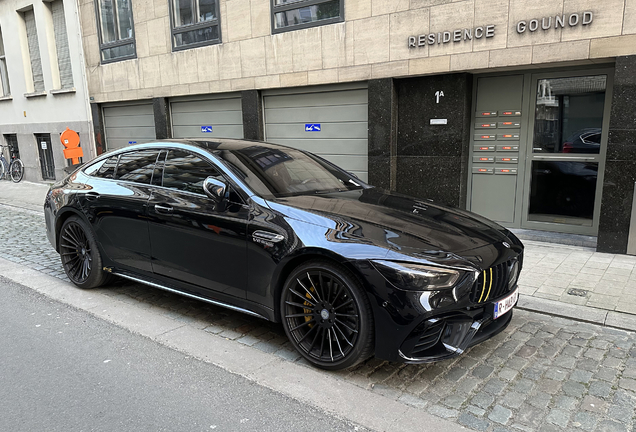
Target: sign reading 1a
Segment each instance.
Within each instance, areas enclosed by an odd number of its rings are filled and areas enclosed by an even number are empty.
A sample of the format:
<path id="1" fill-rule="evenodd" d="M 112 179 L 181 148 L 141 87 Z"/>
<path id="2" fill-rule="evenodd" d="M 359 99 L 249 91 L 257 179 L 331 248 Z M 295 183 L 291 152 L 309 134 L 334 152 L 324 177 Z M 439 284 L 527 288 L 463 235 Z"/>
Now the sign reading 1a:
<path id="1" fill-rule="evenodd" d="M 436 99 L 436 103 L 439 104 L 440 102 L 440 98 L 445 96 L 443 91 L 436 91 L 435 95 Z"/>

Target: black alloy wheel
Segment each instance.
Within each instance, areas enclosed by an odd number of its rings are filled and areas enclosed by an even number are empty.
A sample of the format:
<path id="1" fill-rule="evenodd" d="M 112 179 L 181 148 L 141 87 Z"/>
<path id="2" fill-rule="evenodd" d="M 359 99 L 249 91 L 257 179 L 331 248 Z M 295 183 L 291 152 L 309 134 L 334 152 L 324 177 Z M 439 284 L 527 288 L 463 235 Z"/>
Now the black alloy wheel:
<path id="1" fill-rule="evenodd" d="M 64 222 L 59 234 L 60 238 L 60 254 L 64 270 L 69 279 L 76 285 L 81 288 L 94 288 L 99 286 L 106 282 L 108 276 L 102 269 L 102 260 L 92 231 L 83 220 L 76 216 L 72 216 Z"/>
<path id="2" fill-rule="evenodd" d="M 345 269 L 325 261 L 311 261 L 295 269 L 285 283 L 281 300 L 281 311 L 283 324 L 286 334 L 296 349 L 309 361 L 316 366 L 328 370 L 338 370 L 352 366 L 369 357 L 373 351 L 373 319 L 369 302 L 357 279 Z"/>

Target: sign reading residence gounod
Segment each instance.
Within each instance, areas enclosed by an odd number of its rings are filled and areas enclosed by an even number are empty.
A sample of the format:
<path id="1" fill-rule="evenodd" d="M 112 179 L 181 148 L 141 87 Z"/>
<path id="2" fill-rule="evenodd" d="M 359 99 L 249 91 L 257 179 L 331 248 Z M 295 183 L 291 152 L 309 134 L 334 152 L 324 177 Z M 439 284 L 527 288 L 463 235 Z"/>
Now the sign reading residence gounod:
<path id="1" fill-rule="evenodd" d="M 415 48 L 429 45 L 444 44 L 451 42 L 455 43 L 474 39 L 491 38 L 495 36 L 495 24 L 491 24 L 472 28 L 457 29 L 452 31 L 445 31 L 408 37 L 408 44 L 409 48 Z M 589 11 L 581 13 L 575 13 L 558 15 L 532 19 L 528 21 L 522 20 L 517 22 L 516 27 L 517 34 L 522 34 L 526 32 L 532 33 L 539 30 L 546 31 L 551 29 L 568 28 L 575 27 L 579 25 L 585 26 L 591 24 L 593 20 L 593 12 Z"/>

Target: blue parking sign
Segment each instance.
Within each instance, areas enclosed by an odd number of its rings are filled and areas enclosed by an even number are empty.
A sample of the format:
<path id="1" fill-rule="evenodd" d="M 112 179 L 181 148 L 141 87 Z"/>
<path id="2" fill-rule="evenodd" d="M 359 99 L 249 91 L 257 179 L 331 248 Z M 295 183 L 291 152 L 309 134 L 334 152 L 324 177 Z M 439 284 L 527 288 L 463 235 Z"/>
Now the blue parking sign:
<path id="1" fill-rule="evenodd" d="M 321 131 L 321 124 L 305 124 L 305 131 L 308 132 L 317 132 Z"/>
<path id="2" fill-rule="evenodd" d="M 212 133 L 213 131 L 213 127 L 211 126 L 201 126 L 201 133 Z"/>

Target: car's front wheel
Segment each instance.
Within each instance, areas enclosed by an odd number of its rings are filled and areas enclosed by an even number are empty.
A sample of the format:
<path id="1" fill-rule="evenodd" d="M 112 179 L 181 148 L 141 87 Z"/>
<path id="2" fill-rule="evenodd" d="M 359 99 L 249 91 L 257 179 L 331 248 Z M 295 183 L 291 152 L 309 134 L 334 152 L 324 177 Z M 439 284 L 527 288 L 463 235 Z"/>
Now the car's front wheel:
<path id="1" fill-rule="evenodd" d="M 369 301 L 357 279 L 346 269 L 326 261 L 318 260 L 302 264 L 292 272 L 285 283 L 281 299 L 281 316 L 286 334 L 294 346 L 309 362 L 318 367 L 329 370 L 338 370 L 352 366 L 369 357 L 373 352 L 374 335 L 373 318 Z"/>
<path id="2" fill-rule="evenodd" d="M 60 254 L 64 270 L 68 278 L 77 286 L 85 289 L 98 287 L 105 283 L 108 279 L 108 274 L 102 270 L 102 262 L 95 238 L 91 229 L 79 216 L 71 216 L 64 223 L 60 231 Z"/>

